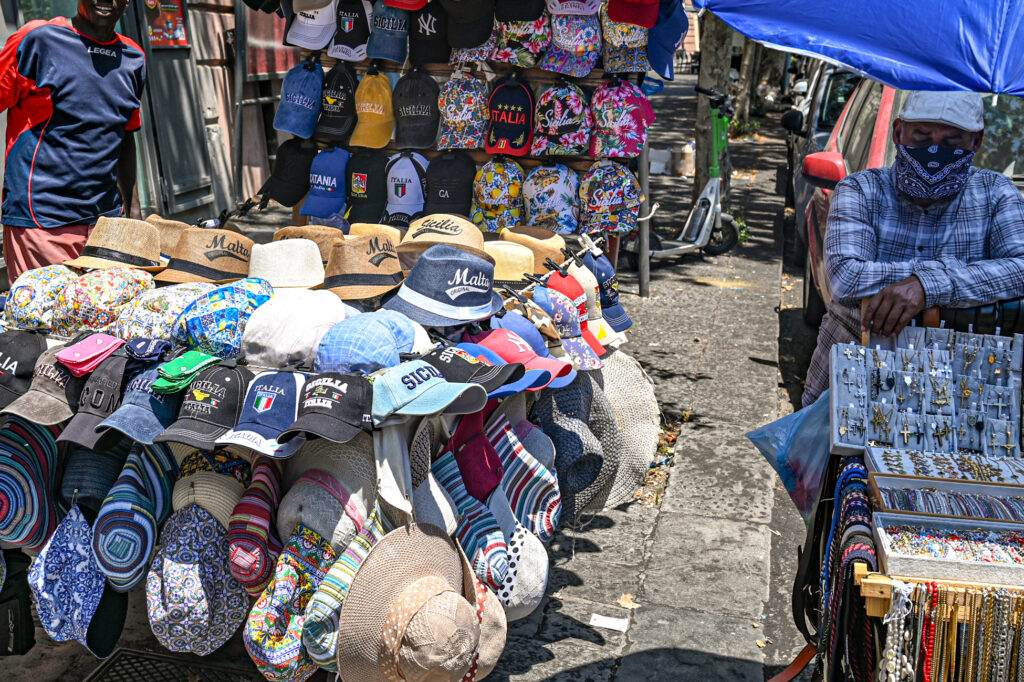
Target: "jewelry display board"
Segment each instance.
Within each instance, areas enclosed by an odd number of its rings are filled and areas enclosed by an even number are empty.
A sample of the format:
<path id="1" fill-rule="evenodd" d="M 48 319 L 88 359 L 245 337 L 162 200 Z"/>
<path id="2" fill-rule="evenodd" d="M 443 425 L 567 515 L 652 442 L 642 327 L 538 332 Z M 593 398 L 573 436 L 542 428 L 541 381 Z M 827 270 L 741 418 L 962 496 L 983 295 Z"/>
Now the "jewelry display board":
<path id="1" fill-rule="evenodd" d="M 868 447 L 865 462 L 868 471 L 881 474 L 914 476 L 920 478 L 989 483 L 1013 483 L 1024 485 L 1024 458 L 989 457 L 971 453 L 938 453 L 882 447 Z"/>
<path id="2" fill-rule="evenodd" d="M 958 518 L 1024 524 L 1024 486 L 998 483 L 983 484 L 949 480 L 945 481 L 904 476 L 889 476 L 869 473 L 869 494 L 873 509 L 879 512 L 915 516 L 933 516 L 945 518 Z"/>

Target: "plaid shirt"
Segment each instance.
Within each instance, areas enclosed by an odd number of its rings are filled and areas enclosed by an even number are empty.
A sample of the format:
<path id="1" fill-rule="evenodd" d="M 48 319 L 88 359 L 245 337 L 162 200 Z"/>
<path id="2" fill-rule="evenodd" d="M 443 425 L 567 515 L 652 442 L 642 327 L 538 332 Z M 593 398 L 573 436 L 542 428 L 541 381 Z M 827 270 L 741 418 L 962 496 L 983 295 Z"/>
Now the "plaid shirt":
<path id="1" fill-rule="evenodd" d="M 807 375 L 804 404 L 811 402 L 828 386 L 828 353 L 831 343 L 859 338 L 861 299 L 872 296 L 887 286 L 916 274 L 925 291 L 925 306 L 970 307 L 1024 296 L 1024 198 L 1010 179 L 998 173 L 972 168 L 965 188 L 958 195 L 923 208 L 906 199 L 896 191 L 890 166 L 856 173 L 839 183 L 832 198 L 825 240 L 825 266 L 833 297 L 819 333 L 819 343 Z"/>

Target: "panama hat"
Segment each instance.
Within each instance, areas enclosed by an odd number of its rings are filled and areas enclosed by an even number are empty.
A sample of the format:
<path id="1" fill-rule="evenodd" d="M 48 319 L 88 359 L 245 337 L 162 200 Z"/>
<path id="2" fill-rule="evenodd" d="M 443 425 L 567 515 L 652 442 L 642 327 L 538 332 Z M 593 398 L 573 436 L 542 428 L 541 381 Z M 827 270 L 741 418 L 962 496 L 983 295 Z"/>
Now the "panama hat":
<path id="1" fill-rule="evenodd" d="M 225 533 L 228 528 L 231 517 L 244 491 L 244 487 L 234 477 L 227 474 L 208 471 L 199 471 L 175 482 L 172 497 L 173 508 L 175 512 L 194 504 L 201 507 L 212 515 L 220 524 Z"/>
<path id="2" fill-rule="evenodd" d="M 410 270 L 425 250 L 436 245 L 448 245 L 482 258 L 493 264 L 494 258 L 484 250 L 484 238 L 478 227 L 465 218 L 452 214 L 432 214 L 413 221 L 397 249 L 404 270 Z"/>
<path id="3" fill-rule="evenodd" d="M 79 257 L 63 262 L 66 266 L 83 269 L 107 269 L 115 267 L 127 266 L 151 272 L 162 271 L 160 232 L 156 227 L 148 222 L 123 218 L 100 217 L 90 234 Z"/>
<path id="4" fill-rule="evenodd" d="M 179 221 L 166 219 L 156 214 L 152 214 L 145 219 L 145 221 L 157 228 L 159 235 L 161 256 L 164 261 L 170 258 L 182 232 L 193 227 L 186 223 Z"/>
<path id="5" fill-rule="evenodd" d="M 484 247 L 486 252 L 493 257 L 495 264 L 495 286 L 507 285 L 515 289 L 522 288 L 530 283 L 524 276 L 533 273 L 535 265 L 534 254 L 532 250 L 524 245 L 509 241 L 492 241 L 485 243 Z"/>
<path id="6" fill-rule="evenodd" d="M 304 226 L 292 226 L 281 228 L 274 233 L 272 241 L 278 241 L 286 239 L 308 239 L 317 244 L 324 264 L 328 262 L 332 246 L 335 240 L 344 238 L 345 232 L 339 228 L 322 225 L 306 225 Z"/>
<path id="7" fill-rule="evenodd" d="M 253 246 L 248 276 L 265 280 L 276 290 L 283 288 L 318 288 L 323 284 L 324 268 L 319 249 L 316 243 L 308 239 L 289 239 L 272 242 L 268 244 L 257 244 Z"/>
<path id="8" fill-rule="evenodd" d="M 385 234 L 361 236 L 350 236 L 334 242 L 328 258 L 324 283 L 324 288 L 332 292 L 343 300 L 356 300 L 382 295 L 402 284 L 403 277 L 394 242 Z"/>
<path id="9" fill-rule="evenodd" d="M 246 236 L 226 230 L 214 229 L 190 228 L 181 232 L 172 250 L 166 269 L 153 278 L 158 281 L 171 283 L 204 282 L 224 283 L 247 277 L 250 256 L 254 242 Z"/>
<path id="10" fill-rule="evenodd" d="M 540 276 L 547 273 L 548 269 L 545 265 L 546 258 L 550 258 L 559 265 L 564 262 L 565 256 L 562 252 L 566 245 L 564 237 L 548 229 L 532 226 L 518 226 L 501 231 L 499 238 L 502 240 L 517 243 L 529 248 L 534 253 L 534 266 L 532 274 Z"/>
<path id="11" fill-rule="evenodd" d="M 387 236 L 395 246 L 400 244 L 405 235 L 407 230 L 385 224 L 369 223 L 352 223 L 349 228 L 348 236 Z"/>

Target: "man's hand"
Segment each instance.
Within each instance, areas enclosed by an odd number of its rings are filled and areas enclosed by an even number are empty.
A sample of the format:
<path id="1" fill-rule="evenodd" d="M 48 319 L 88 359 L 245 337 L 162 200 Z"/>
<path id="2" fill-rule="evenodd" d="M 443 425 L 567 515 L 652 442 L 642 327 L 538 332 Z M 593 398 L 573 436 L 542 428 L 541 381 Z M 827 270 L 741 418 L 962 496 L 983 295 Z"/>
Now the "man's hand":
<path id="1" fill-rule="evenodd" d="M 887 336 L 901 331 L 913 317 L 923 310 L 925 305 L 925 292 L 918 278 L 912 275 L 883 289 L 871 298 L 862 316 L 862 329 Z"/>

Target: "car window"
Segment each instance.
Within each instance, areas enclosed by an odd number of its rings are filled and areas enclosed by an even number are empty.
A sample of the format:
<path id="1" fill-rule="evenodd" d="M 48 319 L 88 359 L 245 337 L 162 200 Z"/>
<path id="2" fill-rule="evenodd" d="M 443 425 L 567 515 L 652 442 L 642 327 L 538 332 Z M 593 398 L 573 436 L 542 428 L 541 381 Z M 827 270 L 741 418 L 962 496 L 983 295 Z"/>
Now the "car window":
<path id="1" fill-rule="evenodd" d="M 861 106 L 869 90 L 869 81 L 863 81 L 861 85 L 855 89 L 848 106 L 847 112 L 838 133 L 837 140 L 838 149 L 841 151 L 847 146 L 851 132 L 855 127 Z"/>
<path id="2" fill-rule="evenodd" d="M 822 98 L 818 127 L 819 131 L 831 131 L 836 124 L 852 92 L 861 79 L 858 75 L 842 71 L 835 71 L 825 85 L 825 91 Z"/>
<path id="3" fill-rule="evenodd" d="M 856 112 L 850 111 L 857 114 L 853 121 L 846 142 L 840 149 L 850 173 L 859 171 L 865 168 L 872 138 L 882 98 L 883 86 L 876 82 L 866 81 L 860 90 L 865 90 L 865 95 L 860 101 L 860 107 Z"/>

